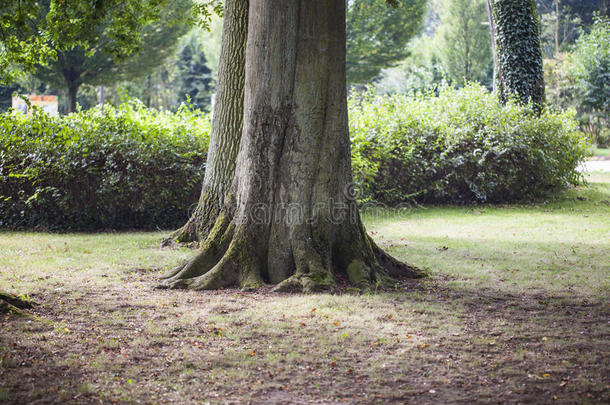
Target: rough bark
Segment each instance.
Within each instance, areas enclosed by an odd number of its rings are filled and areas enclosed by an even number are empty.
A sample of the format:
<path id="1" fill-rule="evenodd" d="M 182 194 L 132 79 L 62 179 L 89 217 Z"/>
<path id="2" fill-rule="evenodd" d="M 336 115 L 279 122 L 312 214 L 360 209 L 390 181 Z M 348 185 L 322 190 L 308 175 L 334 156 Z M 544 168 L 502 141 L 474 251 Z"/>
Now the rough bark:
<path id="1" fill-rule="evenodd" d="M 363 288 L 388 283 L 392 277 L 419 276 L 419 271 L 394 259 L 378 247 L 365 232 L 353 194 L 347 114 L 345 68 L 345 0 L 296 1 L 274 0 L 251 0 L 248 27 L 244 123 L 233 182 L 214 226 L 194 258 L 168 273 L 163 286 L 175 288 L 212 289 L 235 285 L 249 290 L 270 282 L 280 291 L 317 291 L 333 288 L 339 274 L 345 275 L 353 285 Z"/>
<path id="2" fill-rule="evenodd" d="M 544 85 L 542 59 L 539 32 L 539 22 L 535 0 L 491 0 L 492 17 L 494 29 L 495 53 L 498 71 L 496 84 L 503 102 L 514 96 L 522 103 L 532 103 L 539 112 L 544 104 Z"/>
<path id="3" fill-rule="evenodd" d="M 224 199 L 232 183 L 235 169 L 235 163 L 242 131 L 245 70 L 245 57 L 248 17 L 248 0 L 228 0 L 225 4 L 225 14 L 224 18 L 215 105 L 214 105 L 211 134 L 201 195 L 197 207 L 186 224 L 167 238 L 164 243 L 172 241 L 183 242 L 199 241 L 204 239 L 214 225 L 224 203 Z"/>

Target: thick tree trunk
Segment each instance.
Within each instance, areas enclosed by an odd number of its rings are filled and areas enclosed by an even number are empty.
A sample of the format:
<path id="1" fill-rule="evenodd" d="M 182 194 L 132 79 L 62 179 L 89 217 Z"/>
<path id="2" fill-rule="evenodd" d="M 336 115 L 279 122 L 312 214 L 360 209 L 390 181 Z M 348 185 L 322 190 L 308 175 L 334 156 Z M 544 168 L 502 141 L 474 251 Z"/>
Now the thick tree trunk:
<path id="1" fill-rule="evenodd" d="M 78 90 L 80 86 L 78 85 L 73 85 L 68 88 L 68 98 L 69 100 L 67 113 L 71 113 L 76 111 L 77 101 L 77 96 Z"/>
<path id="2" fill-rule="evenodd" d="M 535 0 L 491 0 L 491 5 L 493 24 L 495 31 L 495 48 L 498 72 L 497 77 L 497 87 L 500 92 L 501 101 L 506 102 L 510 97 L 516 96 L 520 102 L 525 103 L 531 102 L 539 112 L 544 102 L 544 86 L 542 57 L 539 34 L 539 22 Z"/>
<path id="3" fill-rule="evenodd" d="M 248 0 L 227 0 L 225 4 L 225 13 L 224 17 L 216 99 L 214 107 L 211 135 L 201 196 L 197 207 L 186 224 L 167 238 L 164 243 L 172 241 L 187 242 L 203 240 L 213 226 L 224 203 L 224 199 L 232 183 L 235 169 L 235 164 L 242 132 L 245 71 L 245 58 L 248 18 Z"/>
<path id="4" fill-rule="evenodd" d="M 276 289 L 282 291 L 316 291 L 332 288 L 339 274 L 344 274 L 353 285 L 363 288 L 390 281 L 391 277 L 421 275 L 416 269 L 399 262 L 381 250 L 365 232 L 352 191 L 352 179 L 347 114 L 345 70 L 345 0 L 340 0 L 251 0 L 248 27 L 244 124 L 234 179 L 223 208 L 199 253 L 192 260 L 168 273 L 164 286 L 198 289 L 212 289 L 236 284 L 247 289 L 267 283 L 277 284 Z"/>

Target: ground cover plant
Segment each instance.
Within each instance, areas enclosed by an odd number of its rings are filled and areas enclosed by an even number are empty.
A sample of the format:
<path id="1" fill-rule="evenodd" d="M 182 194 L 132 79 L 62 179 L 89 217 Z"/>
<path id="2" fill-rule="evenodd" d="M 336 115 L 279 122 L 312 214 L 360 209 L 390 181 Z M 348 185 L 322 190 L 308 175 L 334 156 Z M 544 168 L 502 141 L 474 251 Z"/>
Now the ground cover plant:
<path id="1" fill-rule="evenodd" d="M 572 190 L 538 204 L 460 207 L 452 206 L 397 210 L 369 210 L 362 215 L 370 235 L 395 256 L 430 270 L 430 278 L 406 283 L 396 290 L 359 294 L 346 289 L 336 294 L 298 295 L 272 294 L 265 289 L 249 294 L 235 289 L 207 292 L 154 290 L 159 273 L 193 254 L 188 248 L 159 248 L 164 232 L 138 233 L 61 234 L 7 232 L 0 234 L 0 290 L 21 293 L 38 304 L 25 316 L 4 315 L 0 320 L 0 398 L 3 403 L 236 403 L 472 403 L 473 398 L 480 402 L 525 403 L 606 403 L 610 400 L 608 380 L 610 362 L 609 291 L 610 174 L 589 175 L 590 186 Z"/>

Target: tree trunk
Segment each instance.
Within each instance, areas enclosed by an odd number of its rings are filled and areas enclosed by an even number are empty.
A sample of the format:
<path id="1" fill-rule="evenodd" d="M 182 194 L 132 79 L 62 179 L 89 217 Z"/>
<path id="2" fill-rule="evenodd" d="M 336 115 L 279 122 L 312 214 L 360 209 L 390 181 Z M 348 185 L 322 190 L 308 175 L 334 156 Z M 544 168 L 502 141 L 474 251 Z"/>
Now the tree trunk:
<path id="1" fill-rule="evenodd" d="M 539 112 L 544 102 L 544 86 L 542 57 L 539 34 L 539 23 L 535 0 L 491 0 L 492 15 L 495 29 L 495 48 L 498 71 L 497 80 L 497 86 L 500 92 L 500 99 L 505 103 L 511 96 L 516 96 L 520 102 L 525 103 L 531 102 Z"/>
<path id="2" fill-rule="evenodd" d="M 420 275 L 419 271 L 394 259 L 378 247 L 364 230 L 353 193 L 346 96 L 345 61 L 345 0 L 292 1 L 280 0 L 251 0 L 248 24 L 244 124 L 233 182 L 214 226 L 195 257 L 166 275 L 165 287 L 200 289 L 212 289 L 235 285 L 248 289 L 267 283 L 277 284 L 277 291 L 317 291 L 333 288 L 339 274 L 344 274 L 354 286 L 364 288 L 389 282 L 391 277 Z"/>
<path id="3" fill-rule="evenodd" d="M 248 0 L 227 0 L 225 6 L 216 98 L 213 114 L 212 127 L 202 191 L 197 207 L 186 224 L 167 238 L 164 243 L 174 240 L 178 242 L 187 242 L 203 240 L 215 223 L 233 179 L 236 159 L 242 132 L 245 71 L 245 56 L 248 20 Z"/>
<path id="4" fill-rule="evenodd" d="M 71 113 L 76 111 L 77 101 L 77 95 L 79 87 L 79 85 L 73 85 L 68 88 L 68 96 L 69 100 L 67 113 Z"/>
<path id="5" fill-rule="evenodd" d="M 493 62 L 493 75 L 492 86 L 494 93 L 497 89 L 498 73 L 498 68 L 496 48 L 495 39 L 495 27 L 492 14 L 492 7 L 490 1 L 492 0 L 487 0 L 487 5 L 489 25 L 491 41 L 492 48 Z"/>

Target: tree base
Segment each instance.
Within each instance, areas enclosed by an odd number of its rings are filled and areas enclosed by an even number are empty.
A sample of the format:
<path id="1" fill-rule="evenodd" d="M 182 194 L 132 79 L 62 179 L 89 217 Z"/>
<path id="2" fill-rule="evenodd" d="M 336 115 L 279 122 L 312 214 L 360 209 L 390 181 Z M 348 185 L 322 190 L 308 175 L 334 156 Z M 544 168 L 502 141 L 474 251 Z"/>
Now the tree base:
<path id="1" fill-rule="evenodd" d="M 342 274 L 347 277 L 352 286 L 362 290 L 367 290 L 393 286 L 400 278 L 418 278 L 425 277 L 426 273 L 412 266 L 399 261 L 378 247 L 368 235 L 362 233 L 360 238 L 345 243 L 347 248 L 337 250 L 349 260 L 338 263 L 329 263 L 312 244 L 296 240 L 291 242 L 296 246 L 292 252 L 295 268 L 291 275 L 264 274 L 260 259 L 262 255 L 256 242 L 257 238 L 240 230 L 236 230 L 236 226 L 227 216 L 220 214 L 214 226 L 198 252 L 193 258 L 171 270 L 161 277 L 162 281 L 158 288 L 202 290 L 210 290 L 234 286 L 239 287 L 244 290 L 254 290 L 276 280 L 273 292 L 312 293 L 333 290 L 337 284 L 337 275 Z"/>

